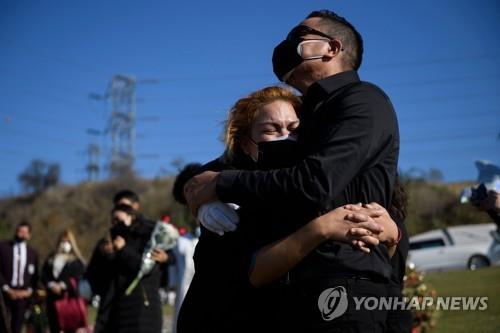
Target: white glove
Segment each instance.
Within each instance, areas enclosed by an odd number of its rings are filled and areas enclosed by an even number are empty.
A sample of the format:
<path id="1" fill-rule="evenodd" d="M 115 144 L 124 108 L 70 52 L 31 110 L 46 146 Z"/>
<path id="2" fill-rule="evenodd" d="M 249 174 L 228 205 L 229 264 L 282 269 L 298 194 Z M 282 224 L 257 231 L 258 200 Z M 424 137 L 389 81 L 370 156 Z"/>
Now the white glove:
<path id="1" fill-rule="evenodd" d="M 203 205 L 199 208 L 197 218 L 202 225 L 209 230 L 222 236 L 226 232 L 235 231 L 239 222 L 239 217 L 235 210 L 239 208 L 236 204 L 228 203 L 223 203 L 219 201 L 215 201 Z"/>

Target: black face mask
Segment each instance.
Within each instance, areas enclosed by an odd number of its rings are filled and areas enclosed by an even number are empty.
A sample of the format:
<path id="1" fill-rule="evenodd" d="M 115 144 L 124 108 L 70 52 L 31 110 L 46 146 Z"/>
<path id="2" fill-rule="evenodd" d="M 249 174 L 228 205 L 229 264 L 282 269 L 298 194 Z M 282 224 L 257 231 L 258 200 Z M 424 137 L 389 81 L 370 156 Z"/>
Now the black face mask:
<path id="1" fill-rule="evenodd" d="M 273 67 L 273 71 L 280 81 L 284 82 L 285 75 L 294 69 L 298 66 L 304 61 L 301 56 L 297 52 L 297 48 L 301 40 L 288 40 L 288 39 L 281 42 L 274 50 L 272 59 Z"/>
<path id="2" fill-rule="evenodd" d="M 298 45 L 304 40 L 303 36 L 310 34 L 319 36 L 328 40 L 333 40 L 332 37 L 322 32 L 305 25 L 298 25 L 290 31 L 285 40 L 275 47 L 272 59 L 273 67 L 273 71 L 280 81 L 284 82 L 286 74 L 290 72 L 300 65 L 304 60 L 297 52 Z"/>
<path id="3" fill-rule="evenodd" d="M 110 232 L 111 238 L 114 239 L 118 236 L 120 236 L 126 240 L 130 232 L 129 228 L 126 226 L 124 222 L 120 221 L 116 221 L 114 225 L 111 227 Z"/>
<path id="4" fill-rule="evenodd" d="M 21 243 L 25 241 L 27 240 L 21 237 L 18 237 L 16 234 L 14 237 L 14 241 L 17 243 Z"/>
<path id="5" fill-rule="evenodd" d="M 297 140 L 286 139 L 285 140 L 269 141 L 258 143 L 259 156 L 256 163 L 259 170 L 266 170 L 284 168 L 294 166 L 299 159 L 299 146 Z"/>

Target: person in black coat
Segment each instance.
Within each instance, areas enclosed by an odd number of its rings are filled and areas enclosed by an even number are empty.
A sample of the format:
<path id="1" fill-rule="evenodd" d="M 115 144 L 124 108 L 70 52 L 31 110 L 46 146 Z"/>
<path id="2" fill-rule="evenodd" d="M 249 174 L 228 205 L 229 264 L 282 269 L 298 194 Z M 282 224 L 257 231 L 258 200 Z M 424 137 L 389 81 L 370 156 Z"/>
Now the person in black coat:
<path id="1" fill-rule="evenodd" d="M 102 258 L 90 263 L 89 269 L 96 272 L 102 272 L 103 276 L 109 277 L 111 281 L 107 291 L 103 293 L 96 321 L 94 332 L 133 333 L 157 333 L 162 331 L 162 309 L 159 291 L 161 284 L 162 269 L 165 269 L 168 258 L 167 252 L 160 250 L 155 250 L 152 257 L 158 263 L 152 272 L 143 277 L 129 296 L 124 293 L 141 269 L 143 251 L 150 239 L 156 223 L 139 216 L 134 209 L 127 205 L 118 205 L 113 208 L 111 217 L 113 226 L 110 231 L 113 249 L 111 254 L 102 254 Z M 97 282 L 89 280 L 90 284 L 95 286 Z M 90 267 L 95 265 L 101 265 L 101 267 Z M 94 279 L 99 277 L 93 275 Z"/>
<path id="2" fill-rule="evenodd" d="M 59 324 L 59 317 L 64 314 L 57 313 L 55 302 L 63 297 L 66 291 L 70 297 L 79 297 L 78 284 L 82 277 L 85 270 L 85 261 L 81 254 L 73 233 L 69 230 L 65 230 L 59 235 L 56 247 L 56 252 L 50 255 L 47 259 L 42 268 L 41 279 L 47 291 L 47 316 L 51 333 L 59 333 L 63 331 Z"/>
<path id="3" fill-rule="evenodd" d="M 10 320 L 12 333 L 17 333 L 21 332 L 22 327 L 26 310 L 29 304 L 29 300 L 37 287 L 38 281 L 38 256 L 35 250 L 26 244 L 32 237 L 32 228 L 30 223 L 23 221 L 17 225 L 13 240 L 0 242 L 0 285 L 2 289 L 5 304 Z"/>

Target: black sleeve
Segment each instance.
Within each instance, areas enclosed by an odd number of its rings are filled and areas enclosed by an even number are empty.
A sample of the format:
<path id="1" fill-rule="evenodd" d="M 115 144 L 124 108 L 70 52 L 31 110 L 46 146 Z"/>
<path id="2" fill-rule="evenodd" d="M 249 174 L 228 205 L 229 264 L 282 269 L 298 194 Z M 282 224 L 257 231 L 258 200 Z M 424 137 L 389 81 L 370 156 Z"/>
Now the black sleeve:
<path id="1" fill-rule="evenodd" d="M 8 251 L 6 249 L 6 245 L 4 242 L 0 242 L 0 261 L 6 260 L 3 258 L 4 254 Z M 9 284 L 5 278 L 0 269 L 0 288 L 1 288 L 5 285 L 9 285 Z"/>
<path id="2" fill-rule="evenodd" d="M 65 284 L 67 289 L 70 293 L 72 295 L 78 295 L 79 291 L 78 290 L 78 283 L 81 279 L 84 273 L 85 269 L 84 265 L 78 258 L 70 263 L 66 264 L 70 266 L 68 270 L 68 274 L 62 277 L 61 279 Z M 73 278 L 76 285 L 73 285 L 72 281 L 70 280 Z"/>
<path id="3" fill-rule="evenodd" d="M 362 92 L 358 93 L 354 92 L 343 99 L 341 107 L 337 110 L 327 109 L 329 114 L 324 121 L 319 122 L 315 130 L 321 139 L 314 150 L 294 167 L 268 171 L 245 171 L 235 170 L 223 171 L 219 174 L 216 191 L 220 200 L 235 203 L 242 205 L 257 200 L 272 202 L 279 198 L 281 203 L 299 203 L 303 207 L 311 208 L 317 214 L 333 198 L 340 194 L 365 165 L 384 149 L 391 149 L 396 139 L 393 134 L 397 131 L 397 124 L 393 110 L 385 96 L 362 98 Z"/>
<path id="4" fill-rule="evenodd" d="M 397 246 L 395 254 L 391 257 L 392 275 L 391 273 L 390 283 L 394 285 L 403 286 L 403 281 L 406 271 L 406 261 L 408 256 L 409 248 L 409 238 L 406 226 L 403 220 L 392 215 L 391 216 L 396 223 L 401 233 L 401 238 Z"/>
<path id="5" fill-rule="evenodd" d="M 52 266 L 50 263 L 50 259 L 52 256 L 51 254 L 44 263 L 41 270 L 41 277 L 40 275 L 41 281 L 42 283 L 45 288 L 47 288 L 47 284 L 54 279 L 52 272 Z"/>
<path id="6" fill-rule="evenodd" d="M 129 276 L 135 276 L 139 271 L 141 267 L 142 261 L 142 253 L 139 253 L 137 249 L 127 244 L 123 248 L 115 253 L 115 265 L 124 275 Z"/>
<path id="7" fill-rule="evenodd" d="M 164 263 L 159 265 L 159 267 L 161 274 L 161 280 L 160 287 L 165 288 L 169 287 L 168 286 L 169 276 L 169 268 L 171 265 L 175 265 L 175 258 L 174 254 L 172 250 L 168 250 L 167 253 L 168 257 L 167 262 Z"/>
<path id="8" fill-rule="evenodd" d="M 38 288 L 39 282 L 39 262 L 38 253 L 35 252 L 34 257 L 34 268 L 35 268 L 32 280 L 32 287 L 31 285 L 32 290 L 36 290 Z"/>
<path id="9" fill-rule="evenodd" d="M 102 245 L 105 240 L 103 239 L 99 241 L 94 250 L 87 268 L 85 273 L 85 277 L 88 281 L 94 294 L 102 295 L 106 292 L 109 287 L 112 276 L 113 265 L 112 264 L 112 259 L 110 255 L 106 255 L 102 253 L 101 248 Z"/>

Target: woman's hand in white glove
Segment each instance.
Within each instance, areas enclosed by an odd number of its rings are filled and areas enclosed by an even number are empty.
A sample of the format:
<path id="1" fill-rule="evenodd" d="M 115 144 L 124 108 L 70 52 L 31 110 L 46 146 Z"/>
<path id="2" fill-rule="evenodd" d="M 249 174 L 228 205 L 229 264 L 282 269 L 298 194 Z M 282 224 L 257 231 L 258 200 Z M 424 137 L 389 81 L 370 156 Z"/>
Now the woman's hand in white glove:
<path id="1" fill-rule="evenodd" d="M 226 232 L 235 231 L 239 222 L 239 217 L 236 211 L 239 207 L 237 205 L 229 203 L 223 203 L 219 201 L 215 201 L 203 205 L 199 208 L 197 218 L 202 225 L 209 230 L 222 236 Z"/>

